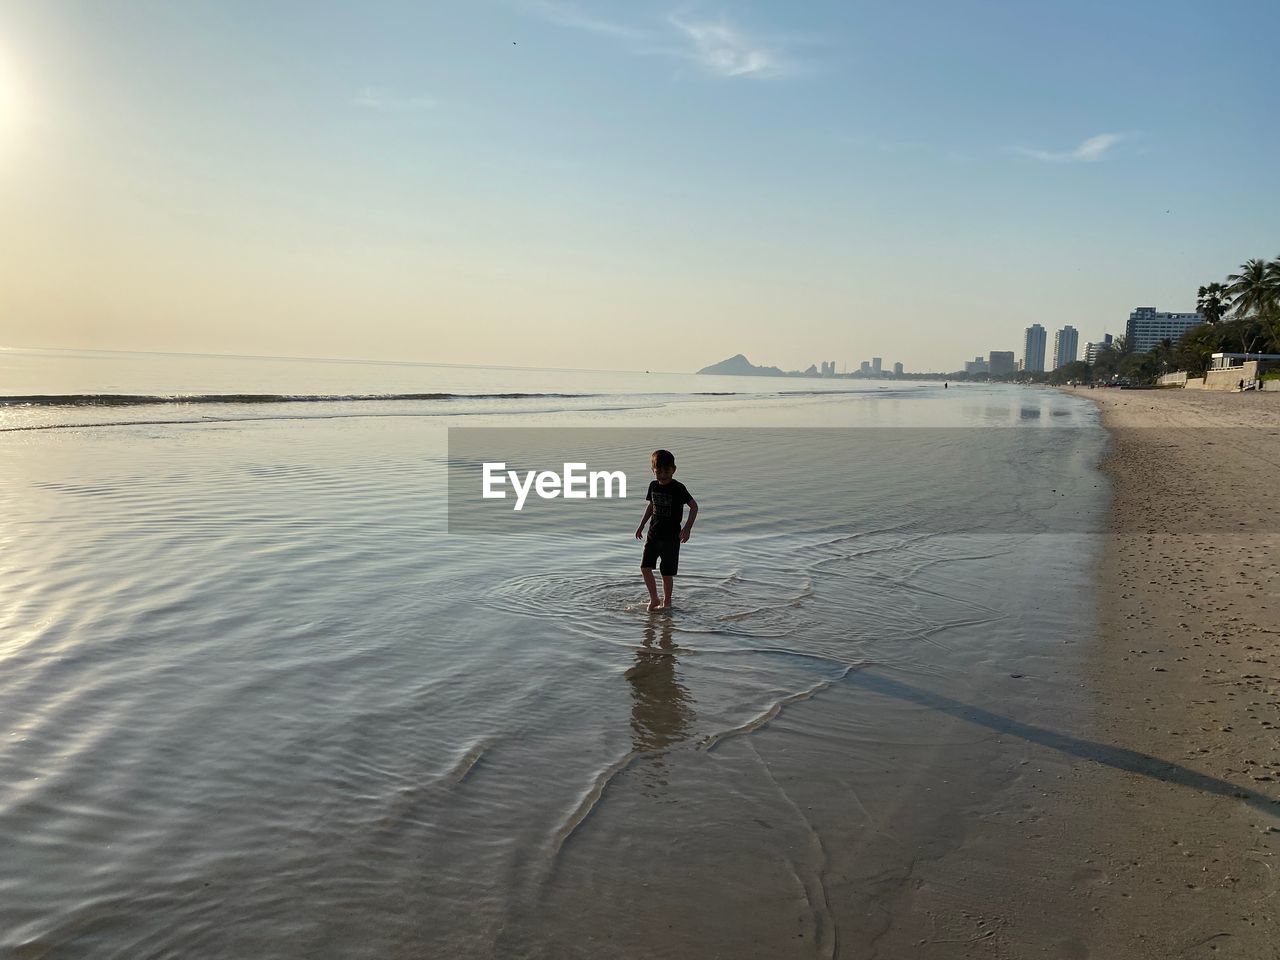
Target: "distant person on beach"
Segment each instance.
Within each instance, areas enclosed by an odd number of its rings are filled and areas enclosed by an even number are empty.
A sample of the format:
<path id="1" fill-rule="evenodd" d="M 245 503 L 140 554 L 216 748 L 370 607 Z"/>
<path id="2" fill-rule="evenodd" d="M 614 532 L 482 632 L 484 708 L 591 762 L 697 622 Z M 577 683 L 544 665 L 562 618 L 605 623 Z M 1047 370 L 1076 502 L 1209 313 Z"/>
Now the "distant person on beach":
<path id="1" fill-rule="evenodd" d="M 673 479 L 676 468 L 674 454 L 660 448 L 651 454 L 651 468 L 655 478 L 649 485 L 646 495 L 647 505 L 635 535 L 636 539 L 646 539 L 640 568 L 650 597 L 648 609 L 652 611 L 672 607 L 673 579 L 677 574 L 680 544 L 688 541 L 698 510 L 698 505 L 684 485 Z M 658 563 L 663 582 L 663 600 L 659 600 L 654 573 L 654 565 Z M 685 504 L 689 506 L 688 520 L 681 524 Z M 650 527 L 644 537 L 646 522 Z"/>

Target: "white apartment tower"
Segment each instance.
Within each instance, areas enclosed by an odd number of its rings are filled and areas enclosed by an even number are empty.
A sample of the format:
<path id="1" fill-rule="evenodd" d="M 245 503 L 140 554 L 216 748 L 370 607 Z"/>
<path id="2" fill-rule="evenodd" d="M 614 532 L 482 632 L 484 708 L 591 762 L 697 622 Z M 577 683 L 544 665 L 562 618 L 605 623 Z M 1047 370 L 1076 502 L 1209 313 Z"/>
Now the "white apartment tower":
<path id="1" fill-rule="evenodd" d="M 1078 354 L 1078 331 L 1072 325 L 1066 325 L 1055 333 L 1053 352 L 1054 361 L 1053 369 L 1057 369 L 1077 360 Z"/>
<path id="2" fill-rule="evenodd" d="M 1160 312 L 1151 307 L 1138 307 L 1130 314 L 1126 328 L 1126 348 L 1134 353 L 1146 353 L 1165 339 L 1177 342 L 1183 334 L 1205 322 L 1202 313 L 1176 313 Z"/>

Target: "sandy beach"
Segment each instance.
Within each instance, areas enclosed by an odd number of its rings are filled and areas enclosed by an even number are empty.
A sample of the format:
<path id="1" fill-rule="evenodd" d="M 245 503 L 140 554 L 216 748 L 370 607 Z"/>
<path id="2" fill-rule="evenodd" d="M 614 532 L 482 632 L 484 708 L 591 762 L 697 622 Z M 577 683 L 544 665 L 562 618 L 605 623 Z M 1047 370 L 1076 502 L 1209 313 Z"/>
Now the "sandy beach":
<path id="1" fill-rule="evenodd" d="M 1074 807 L 1079 830 L 1098 829 L 1079 888 L 1099 921 L 1090 954 L 1107 957 L 1275 957 L 1280 939 L 1276 895 L 1280 884 L 1280 652 L 1280 562 L 1275 493 L 1280 477 L 1280 394 L 1096 390 L 1076 391 L 1099 404 L 1114 444 L 1104 467 L 1113 485 L 1112 527 L 1101 570 L 1100 639 L 1091 661 L 1095 697 L 1094 740 L 1156 760 L 1144 775 L 1095 764 L 1079 782 Z"/>
<path id="2" fill-rule="evenodd" d="M 1031 674 L 1009 689 L 994 728 L 1015 758 L 1014 767 L 989 770 L 1008 785 L 988 802 L 962 808 L 953 832 L 959 841 L 941 856 L 917 859 L 889 901 L 892 923 L 873 943 L 875 956 L 938 958 L 1276 958 L 1279 953 L 1280 829 L 1280 567 L 1274 498 L 1280 464 L 1280 395 L 1100 390 L 1069 391 L 1097 402 L 1112 439 L 1104 467 L 1113 491 L 1112 509 L 1098 569 L 1097 609 L 1079 611 L 1092 639 L 1083 652 L 1084 675 L 1067 687 Z M 1072 702 L 1087 708 L 1077 725 L 1067 717 Z"/>

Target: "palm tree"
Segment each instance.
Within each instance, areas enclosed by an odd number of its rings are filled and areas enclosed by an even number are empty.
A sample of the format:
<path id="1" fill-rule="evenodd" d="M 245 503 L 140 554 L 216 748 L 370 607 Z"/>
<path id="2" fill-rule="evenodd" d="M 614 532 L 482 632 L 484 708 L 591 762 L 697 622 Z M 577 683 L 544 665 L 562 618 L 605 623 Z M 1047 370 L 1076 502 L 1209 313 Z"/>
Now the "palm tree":
<path id="1" fill-rule="evenodd" d="M 1252 316 L 1270 319 L 1280 310 L 1280 258 L 1269 262 L 1253 257 L 1242 265 L 1239 273 L 1228 275 L 1226 293 L 1234 300 L 1234 314 L 1237 319 Z"/>
<path id="2" fill-rule="evenodd" d="M 1271 342 L 1270 347 L 1271 352 L 1280 352 L 1280 255 L 1267 264 L 1266 273 L 1272 293 L 1272 305 L 1268 320 L 1269 334 Z"/>
<path id="3" fill-rule="evenodd" d="M 1212 324 L 1218 323 L 1231 307 L 1231 302 L 1226 289 L 1221 283 L 1214 282 L 1198 288 L 1196 304 L 1197 311 L 1203 315 L 1207 323 Z"/>

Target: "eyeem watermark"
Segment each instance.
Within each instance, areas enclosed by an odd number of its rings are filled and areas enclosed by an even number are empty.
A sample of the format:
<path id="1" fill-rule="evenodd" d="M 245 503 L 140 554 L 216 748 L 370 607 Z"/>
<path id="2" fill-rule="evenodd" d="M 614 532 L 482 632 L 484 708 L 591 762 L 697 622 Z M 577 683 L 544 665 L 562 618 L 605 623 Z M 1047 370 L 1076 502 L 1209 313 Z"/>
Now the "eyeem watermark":
<path id="1" fill-rule="evenodd" d="M 453 536 L 573 539 L 585 544 L 629 542 L 639 521 L 651 475 L 649 454 L 659 448 L 674 452 L 679 467 L 675 479 L 687 484 L 710 509 L 702 537 L 737 533 L 751 539 L 781 532 L 825 545 L 835 536 L 899 529 L 942 535 L 1092 533 L 1104 529 L 1106 494 L 1095 468 L 1107 445 L 1107 433 L 1094 422 L 1059 426 L 1033 397 L 1014 407 L 1008 426 L 973 428 L 845 428 L 614 426 L 450 426 L 448 430 L 446 530 Z M 1280 511 L 1263 512 L 1254 519 L 1260 530 L 1274 530 Z M 424 496 L 435 497 L 435 488 L 424 483 Z M 601 557 L 592 545 L 583 556 Z M 1168 518 L 1172 530 L 1185 519 Z"/>
<path id="2" fill-rule="evenodd" d="M 508 499 L 508 492 L 505 488 L 509 483 L 515 498 L 514 511 L 521 511 L 531 491 L 544 501 L 561 497 L 565 499 L 626 499 L 626 475 L 621 471 L 588 471 L 586 462 L 564 462 L 562 474 L 549 470 L 520 472 L 516 470 L 508 470 L 504 461 L 482 463 L 482 498 L 487 499 Z"/>

